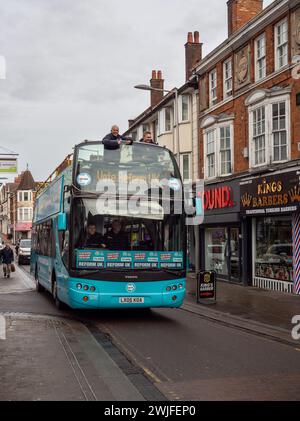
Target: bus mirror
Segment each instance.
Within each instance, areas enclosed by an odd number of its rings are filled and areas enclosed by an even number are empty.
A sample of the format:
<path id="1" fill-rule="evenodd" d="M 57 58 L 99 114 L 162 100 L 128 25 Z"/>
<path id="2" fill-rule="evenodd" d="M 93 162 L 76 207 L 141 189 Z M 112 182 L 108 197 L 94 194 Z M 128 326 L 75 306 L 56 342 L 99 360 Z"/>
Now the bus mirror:
<path id="1" fill-rule="evenodd" d="M 66 231 L 67 227 L 67 217 L 66 213 L 59 213 L 58 216 L 58 231 Z"/>

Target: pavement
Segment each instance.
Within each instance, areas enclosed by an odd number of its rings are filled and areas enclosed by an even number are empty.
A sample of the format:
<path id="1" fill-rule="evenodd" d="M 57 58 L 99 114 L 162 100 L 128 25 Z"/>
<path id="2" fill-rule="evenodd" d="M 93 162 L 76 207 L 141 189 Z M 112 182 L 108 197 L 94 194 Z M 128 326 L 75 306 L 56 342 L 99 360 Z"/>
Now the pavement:
<path id="1" fill-rule="evenodd" d="M 260 334 L 268 335 L 281 341 L 296 344 L 298 343 L 292 340 L 291 331 L 294 326 L 291 319 L 296 315 L 300 315 L 300 296 L 252 287 L 246 287 L 242 285 L 230 283 L 223 281 L 217 281 L 217 298 L 216 302 L 208 301 L 205 303 L 197 303 L 196 295 L 197 285 L 196 277 L 195 273 L 189 273 L 187 281 L 187 293 L 183 309 L 189 311 L 193 312 L 215 321 L 228 324 Z"/>
<path id="2" fill-rule="evenodd" d="M 0 340 L 0 401 L 40 400 L 59 401 L 140 401 L 146 400 L 99 343 L 84 324 L 71 318 L 51 315 L 15 312 L 11 311 L 0 311 L 0 326 L 4 320 L 6 336 Z M 1 302 L 12 294 L 19 294 L 20 299 L 31 293 L 35 287 L 34 283 L 28 275 L 17 267 L 16 273 L 9 279 L 0 278 L 0 292 Z"/>

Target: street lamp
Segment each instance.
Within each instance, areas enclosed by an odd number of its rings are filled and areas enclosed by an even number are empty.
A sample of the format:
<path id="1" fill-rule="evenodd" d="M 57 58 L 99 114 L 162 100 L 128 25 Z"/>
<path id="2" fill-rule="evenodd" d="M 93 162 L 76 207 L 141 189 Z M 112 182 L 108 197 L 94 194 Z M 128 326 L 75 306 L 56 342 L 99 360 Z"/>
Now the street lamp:
<path id="1" fill-rule="evenodd" d="M 179 89 L 175 88 L 172 90 L 168 90 L 157 88 L 152 87 L 148 85 L 140 84 L 142 85 L 138 85 L 134 86 L 134 88 L 142 90 L 151 91 L 157 91 L 169 93 L 174 93 L 175 95 L 175 117 L 176 137 L 176 147 L 177 151 L 176 156 L 177 162 L 180 169 L 180 152 L 179 131 L 179 117 L 178 96 L 178 90 Z"/>

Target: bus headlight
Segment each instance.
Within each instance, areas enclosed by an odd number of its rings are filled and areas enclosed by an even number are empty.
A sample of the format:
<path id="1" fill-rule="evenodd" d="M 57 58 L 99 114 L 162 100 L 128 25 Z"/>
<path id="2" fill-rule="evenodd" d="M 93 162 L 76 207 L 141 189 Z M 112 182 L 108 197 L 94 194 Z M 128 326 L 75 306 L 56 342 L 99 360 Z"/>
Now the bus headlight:
<path id="1" fill-rule="evenodd" d="M 81 288 L 82 290 L 82 284 L 78 283 L 76 286 L 76 288 L 80 290 Z"/>
<path id="2" fill-rule="evenodd" d="M 85 285 L 84 288 L 85 291 L 89 290 L 89 286 L 87 285 Z"/>
<path id="3" fill-rule="evenodd" d="M 90 289 L 91 292 L 94 292 L 96 288 L 93 286 L 91 286 Z"/>

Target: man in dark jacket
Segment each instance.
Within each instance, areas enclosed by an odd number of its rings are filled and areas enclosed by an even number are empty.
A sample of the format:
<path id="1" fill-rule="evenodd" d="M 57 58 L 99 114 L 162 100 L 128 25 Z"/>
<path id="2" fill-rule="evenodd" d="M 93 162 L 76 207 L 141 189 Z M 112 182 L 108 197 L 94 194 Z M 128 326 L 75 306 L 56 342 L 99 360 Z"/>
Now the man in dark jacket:
<path id="1" fill-rule="evenodd" d="M 4 277 L 10 278 L 11 268 L 11 264 L 12 264 L 14 260 L 14 256 L 13 251 L 8 243 L 1 251 L 1 255 L 3 264 Z"/>
<path id="2" fill-rule="evenodd" d="M 84 247 L 107 248 L 106 247 L 102 234 L 98 233 L 96 230 L 96 226 L 93 224 L 89 224 L 87 230 L 87 235 L 84 241 Z"/>
<path id="3" fill-rule="evenodd" d="M 108 134 L 104 137 L 102 141 L 106 149 L 119 149 L 119 147 L 122 142 L 122 141 L 126 141 L 126 144 L 130 145 L 133 141 L 127 137 L 121 136 L 119 133 L 119 128 L 117 125 L 113 125 L 111 129 L 111 133 Z"/>
<path id="4" fill-rule="evenodd" d="M 141 139 L 140 140 L 141 143 L 145 143 L 158 145 L 158 143 L 153 140 L 152 135 L 150 131 L 145 131 L 143 134 L 143 138 Z"/>
<path id="5" fill-rule="evenodd" d="M 128 237 L 125 232 L 122 231 L 122 227 L 121 224 L 118 220 L 114 220 L 112 224 L 112 227 L 104 237 L 104 241 L 107 247 L 107 249 L 112 250 L 119 250 L 121 251 L 125 250 L 129 250 L 130 247 Z"/>

